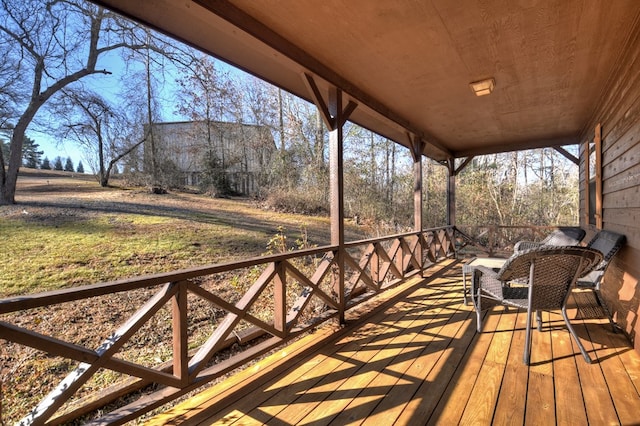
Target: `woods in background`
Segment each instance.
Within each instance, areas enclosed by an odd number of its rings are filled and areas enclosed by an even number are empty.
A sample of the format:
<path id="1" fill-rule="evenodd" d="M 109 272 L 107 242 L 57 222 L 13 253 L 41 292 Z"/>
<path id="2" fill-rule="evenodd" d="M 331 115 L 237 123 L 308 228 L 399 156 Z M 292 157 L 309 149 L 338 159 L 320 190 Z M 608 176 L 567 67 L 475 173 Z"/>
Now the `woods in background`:
<path id="1" fill-rule="evenodd" d="M 73 170 L 73 165 L 42 158 L 36 142 L 27 135 L 30 131 L 46 134 L 77 147 L 102 186 L 109 185 L 110 174 L 117 172 L 130 183 L 163 190 L 180 190 L 184 183 L 174 165 L 181 163 L 159 148 L 156 123 L 179 120 L 206 124 L 206 130 L 224 123 L 268 129 L 273 137 L 243 142 L 242 149 L 231 150 L 229 141 L 222 143 L 219 130 L 208 133 L 202 145 L 208 148 L 197 159 L 201 178 L 195 180 L 202 191 L 218 196 L 235 195 L 226 175 L 232 170 L 246 171 L 250 153 L 269 146 L 269 158 L 256 175 L 257 195 L 269 208 L 308 213 L 327 213 L 329 206 L 328 134 L 315 106 L 254 77 L 83 0 L 68 0 L 50 8 L 45 1 L 0 0 L 0 48 L 5 59 L 0 70 L 0 113 L 0 164 L 1 204 L 13 203 L 17 170 L 22 166 L 45 166 Z M 578 167 L 553 149 L 545 149 L 475 157 L 456 178 L 457 223 L 469 225 L 553 225 L 576 224 L 578 217 Z M 411 229 L 413 221 L 413 176 L 411 155 L 406 148 L 349 122 L 344 129 L 345 214 L 356 221 L 373 223 L 383 232 Z M 424 227 L 445 225 L 447 168 L 426 158 L 423 162 Z"/>

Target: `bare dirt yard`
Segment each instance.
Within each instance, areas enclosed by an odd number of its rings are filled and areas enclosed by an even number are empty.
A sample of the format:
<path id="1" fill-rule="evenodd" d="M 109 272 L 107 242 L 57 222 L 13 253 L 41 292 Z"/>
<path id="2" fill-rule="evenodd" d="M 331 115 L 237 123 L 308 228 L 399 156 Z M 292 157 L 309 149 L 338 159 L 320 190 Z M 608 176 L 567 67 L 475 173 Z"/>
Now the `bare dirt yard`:
<path id="1" fill-rule="evenodd" d="M 0 298 L 111 281 L 142 275 L 226 262 L 299 248 L 327 245 L 330 240 L 329 218 L 272 212 L 253 199 L 215 199 L 201 194 L 172 192 L 162 195 L 152 194 L 144 188 L 101 188 L 93 176 L 63 172 L 32 170 L 21 171 L 16 196 L 17 205 L 0 206 L 0 235 L 3 257 L 0 267 Z M 153 289 L 113 295 L 24 312 L 0 315 L 0 320 L 94 349 L 153 294 Z M 63 378 L 76 367 L 75 363 L 0 339 L 0 424 L 12 424 L 20 420 Z M 171 349 L 170 311 L 162 311 L 123 350 L 123 358 L 153 364 L 165 360 Z M 191 318 L 194 342 L 206 334 L 222 314 L 207 304 L 196 304 Z M 119 380 L 106 371 L 84 387 L 79 398 L 104 385 Z M 347 233 L 349 240 L 365 238 L 370 231 L 364 228 L 348 225 Z M 222 294 L 239 286 L 219 279 L 209 284 Z"/>

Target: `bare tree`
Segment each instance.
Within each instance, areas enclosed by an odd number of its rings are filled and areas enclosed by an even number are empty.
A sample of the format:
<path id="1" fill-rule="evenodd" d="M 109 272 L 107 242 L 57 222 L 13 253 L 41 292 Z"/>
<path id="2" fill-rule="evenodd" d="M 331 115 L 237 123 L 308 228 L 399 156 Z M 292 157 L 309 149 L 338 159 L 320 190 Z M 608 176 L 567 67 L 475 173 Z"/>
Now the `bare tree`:
<path id="1" fill-rule="evenodd" d="M 145 165 L 145 181 L 150 187 L 152 193 L 163 193 L 167 182 L 159 160 L 158 137 L 155 133 L 154 124 L 161 121 L 161 88 L 165 82 L 166 60 L 172 65 L 189 63 L 189 49 L 181 50 L 181 45 L 169 42 L 160 47 L 149 29 L 144 29 L 146 38 L 149 44 L 146 49 L 124 51 L 123 60 L 128 70 L 121 83 L 121 91 L 120 96 L 125 104 L 126 114 L 131 125 L 130 131 L 132 140 L 144 141 L 144 156 L 148 161 Z M 128 170 L 142 171 L 142 161 L 136 146 L 128 158 Z M 140 87 L 145 88 L 142 97 Z"/>
<path id="2" fill-rule="evenodd" d="M 0 0 L 0 42 L 8 62 L 12 64 L 10 70 L 0 69 L 3 74 L 0 82 L 8 75 L 19 76 L 20 82 L 14 86 L 20 91 L 15 94 L 16 104 L 7 170 L 0 168 L 0 204 L 15 204 L 15 193 L 18 173 L 21 163 L 21 152 L 26 132 L 40 110 L 53 96 L 76 82 L 92 75 L 108 75 L 110 71 L 98 68 L 98 59 L 108 53 L 121 49 L 144 49 L 148 44 L 144 32 L 135 24 L 116 15 L 109 11 L 82 0 Z"/>
<path id="3" fill-rule="evenodd" d="M 211 57 L 196 53 L 191 67 L 185 70 L 185 75 L 177 80 L 179 86 L 177 110 L 195 122 L 204 123 L 206 152 L 203 159 L 204 179 L 207 186 L 216 194 L 224 194 L 229 192 L 229 183 L 226 175 L 227 169 L 237 160 L 231 157 L 225 146 L 225 132 L 221 122 L 236 122 L 242 114 L 235 99 L 239 98 L 236 88 L 231 79 Z"/>
<path id="4" fill-rule="evenodd" d="M 285 177 L 282 165 L 286 163 L 287 153 L 285 143 L 283 111 L 282 106 L 282 90 L 253 76 L 247 75 L 239 81 L 238 87 L 243 101 L 241 106 L 243 122 L 256 124 L 265 130 L 260 132 L 261 136 L 250 142 L 250 147 L 254 152 L 265 153 L 259 160 L 262 165 L 262 172 L 259 177 L 259 187 L 265 186 L 270 182 L 281 180 Z M 277 155 L 268 155 L 274 148 Z M 274 145 L 274 133 L 278 142 Z"/>
<path id="5" fill-rule="evenodd" d="M 123 111 L 118 110 L 104 98 L 93 92 L 84 90 L 66 90 L 62 91 L 64 103 L 67 111 L 61 114 L 63 136 L 72 139 L 84 148 L 91 165 L 99 180 L 100 185 L 104 187 L 108 186 L 111 173 L 117 162 L 127 155 L 144 142 L 145 137 L 135 140 L 130 139 L 131 129 L 137 127 L 127 119 Z"/>
<path id="6" fill-rule="evenodd" d="M 18 103 L 18 92 L 19 75 L 13 71 L 18 67 L 16 63 L 12 62 L 12 59 L 8 53 L 11 47 L 5 43 L 0 46 L 0 55 L 3 59 L 0 63 L 0 142 L 1 147 L 0 151 L 0 170 L 4 171 L 9 155 L 9 143 L 13 129 L 12 119 L 16 114 L 16 107 Z"/>

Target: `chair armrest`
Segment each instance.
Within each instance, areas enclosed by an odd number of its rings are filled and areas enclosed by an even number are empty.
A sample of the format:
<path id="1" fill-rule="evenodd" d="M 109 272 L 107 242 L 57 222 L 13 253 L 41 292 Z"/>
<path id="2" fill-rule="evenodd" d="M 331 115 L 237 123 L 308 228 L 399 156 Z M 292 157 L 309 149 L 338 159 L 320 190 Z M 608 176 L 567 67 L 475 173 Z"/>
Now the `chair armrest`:
<path id="1" fill-rule="evenodd" d="M 584 276 L 578 279 L 576 283 L 576 287 L 580 288 L 591 289 L 599 289 L 602 278 L 605 272 L 601 270 L 596 270 L 590 272 Z"/>

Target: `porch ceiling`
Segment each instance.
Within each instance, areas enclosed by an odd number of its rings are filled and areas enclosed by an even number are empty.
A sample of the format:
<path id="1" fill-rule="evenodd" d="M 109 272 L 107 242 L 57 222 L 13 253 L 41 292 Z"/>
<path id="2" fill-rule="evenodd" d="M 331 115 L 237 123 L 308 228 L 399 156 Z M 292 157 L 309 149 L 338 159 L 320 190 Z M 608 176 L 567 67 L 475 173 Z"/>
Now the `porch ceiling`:
<path id="1" fill-rule="evenodd" d="M 279 86 L 305 99 L 311 99 L 311 93 L 303 77 L 305 73 L 312 74 L 325 94 L 330 85 L 337 86 L 359 105 L 351 116 L 352 121 L 404 145 L 409 145 L 408 132 L 427 141 L 424 154 L 437 160 L 471 155 L 577 143 L 612 75 L 625 48 L 640 48 L 627 45 L 633 27 L 640 24 L 640 0 L 601 1 L 597 0 L 426 0 L 420 1 L 398 0 L 229 0 L 150 0 L 144 1 L 96 0 L 102 4 L 176 37 Z M 490 77 L 495 78 L 496 86 L 491 96 L 475 97 L 469 86 L 470 82 Z"/>

